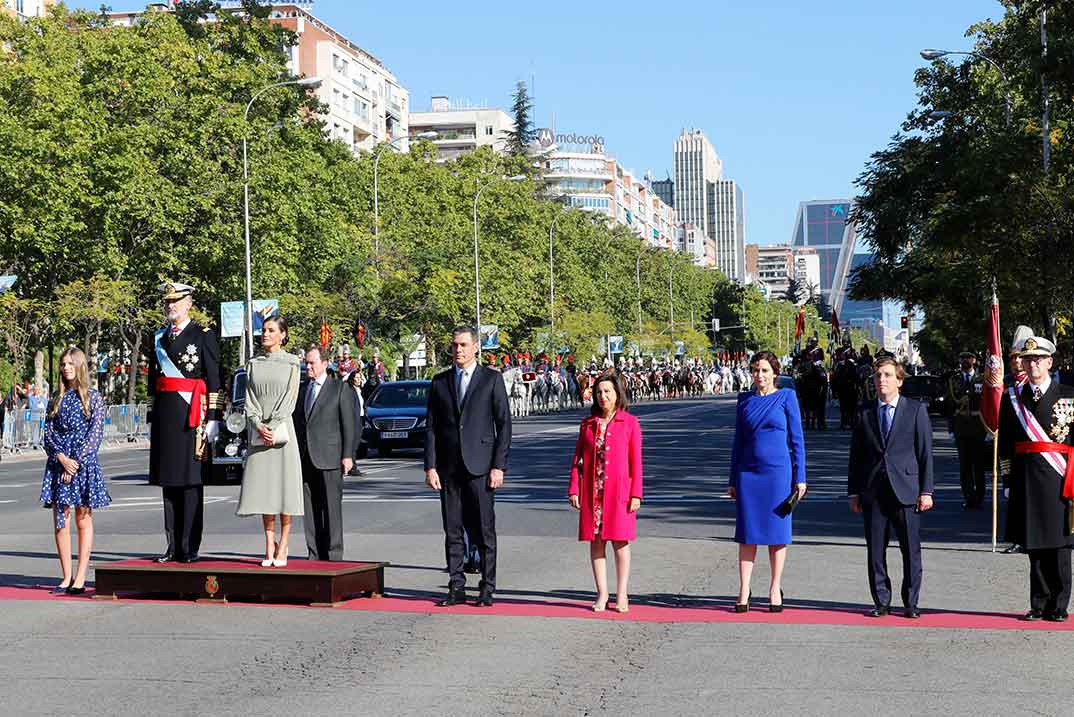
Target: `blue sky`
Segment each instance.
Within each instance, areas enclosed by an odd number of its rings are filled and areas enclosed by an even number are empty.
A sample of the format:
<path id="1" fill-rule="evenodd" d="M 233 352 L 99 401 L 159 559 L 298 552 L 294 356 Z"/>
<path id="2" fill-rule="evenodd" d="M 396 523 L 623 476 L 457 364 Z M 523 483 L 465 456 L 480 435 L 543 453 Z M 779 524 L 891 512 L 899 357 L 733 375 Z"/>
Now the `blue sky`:
<path id="1" fill-rule="evenodd" d="M 611 1 L 520 3 L 416 1 L 399 4 L 371 3 L 364 0 L 316 0 L 313 13 L 382 60 L 411 93 L 411 110 L 426 110 L 432 94 L 508 108 L 515 82 L 534 78 L 538 126 L 546 126 L 554 112 L 557 131 L 604 135 L 607 148 L 626 166 L 662 178 L 672 170 L 672 144 L 683 127 L 701 128 L 724 161 L 725 175 L 738 181 L 746 194 L 748 243 L 787 243 L 799 200 L 848 197 L 870 153 L 885 144 L 914 105 L 913 71 L 924 64 L 917 54 L 922 47 L 968 48 L 965 30 L 980 19 L 1001 17 L 1003 7 L 994 0 L 672 0 L 668 2 Z M 115 10 L 139 9 L 145 3 L 112 1 Z M 100 3 L 72 3 L 95 9 Z"/>

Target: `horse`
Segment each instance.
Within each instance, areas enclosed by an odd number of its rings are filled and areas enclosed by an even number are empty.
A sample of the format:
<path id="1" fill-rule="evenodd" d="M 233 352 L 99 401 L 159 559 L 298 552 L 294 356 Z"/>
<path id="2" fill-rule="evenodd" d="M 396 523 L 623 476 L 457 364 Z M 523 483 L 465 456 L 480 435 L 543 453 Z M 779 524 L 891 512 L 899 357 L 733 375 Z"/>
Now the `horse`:
<path id="1" fill-rule="evenodd" d="M 520 417 L 528 416 L 530 412 L 529 386 L 524 382 L 521 369 L 517 367 L 513 367 L 502 373 L 513 416 Z"/>
<path id="2" fill-rule="evenodd" d="M 555 412 L 561 412 L 565 407 L 567 400 L 567 393 L 565 383 L 563 377 L 558 370 L 552 370 L 546 376 L 548 401 Z"/>
<path id="3" fill-rule="evenodd" d="M 839 363 L 834 372 L 831 383 L 833 392 L 838 399 L 840 410 L 840 429 L 852 429 L 857 419 L 857 413 L 856 408 L 860 400 L 858 370 L 853 359 L 845 359 Z"/>
<path id="4" fill-rule="evenodd" d="M 828 398 L 828 377 L 823 368 L 808 360 L 804 360 L 799 363 L 797 371 L 796 386 L 803 420 L 804 428 L 815 428 L 819 430 L 826 430 L 826 406 Z"/>

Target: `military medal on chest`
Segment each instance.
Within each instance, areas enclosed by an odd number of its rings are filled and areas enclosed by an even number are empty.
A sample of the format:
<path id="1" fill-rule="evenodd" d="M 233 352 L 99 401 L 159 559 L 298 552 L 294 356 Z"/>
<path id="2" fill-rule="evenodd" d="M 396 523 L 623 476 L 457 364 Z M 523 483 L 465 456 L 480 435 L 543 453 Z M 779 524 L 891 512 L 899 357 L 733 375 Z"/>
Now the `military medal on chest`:
<path id="1" fill-rule="evenodd" d="M 1065 442 L 1069 434 L 1071 422 L 1074 422 L 1074 398 L 1061 398 L 1056 401 L 1053 410 L 1053 421 L 1050 433 L 1054 440 L 1060 443 Z"/>
<path id="2" fill-rule="evenodd" d="M 180 355 L 179 360 L 185 371 L 190 372 L 194 371 L 200 359 L 197 352 L 197 347 L 192 344 L 188 344 L 186 347 L 184 352 Z"/>

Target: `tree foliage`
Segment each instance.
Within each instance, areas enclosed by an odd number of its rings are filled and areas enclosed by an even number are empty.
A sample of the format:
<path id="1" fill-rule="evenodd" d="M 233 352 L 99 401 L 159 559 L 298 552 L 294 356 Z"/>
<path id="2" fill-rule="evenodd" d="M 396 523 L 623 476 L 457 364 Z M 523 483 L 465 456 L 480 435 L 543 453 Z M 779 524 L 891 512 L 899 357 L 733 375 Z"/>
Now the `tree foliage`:
<path id="1" fill-rule="evenodd" d="M 512 114 L 514 121 L 514 127 L 505 133 L 508 154 L 518 157 L 525 157 L 529 151 L 531 143 L 536 139 L 536 132 L 532 116 L 533 103 L 525 82 L 519 81 L 512 96 Z"/>
<path id="2" fill-rule="evenodd" d="M 150 13 L 132 27 L 110 27 L 102 16 L 58 8 L 51 17 L 21 22 L 0 16 L 0 132 L 0 264 L 21 277 L 14 290 L 0 296 L 0 330 L 7 358 L 25 366 L 29 347 L 85 341 L 90 334 L 136 358 L 148 349 L 151 330 L 163 319 L 156 286 L 169 279 L 193 284 L 199 315 L 215 325 L 219 302 L 244 298 L 243 139 L 248 143 L 253 296 L 278 299 L 291 324 L 293 347 L 317 340 L 321 322 L 329 323 L 335 343 L 349 341 L 356 319 L 368 326 L 366 356 L 374 349 L 390 360 L 413 348 L 413 335 L 424 336 L 433 362 L 442 361 L 453 325 L 475 321 L 474 201 L 479 189 L 478 222 L 482 320 L 497 324 L 507 348 L 595 353 L 603 335 L 684 337 L 691 351 L 704 349 L 703 329 L 734 287 L 720 272 L 695 267 L 685 255 L 652 248 L 627 228 L 547 200 L 541 181 L 494 182 L 503 176 L 534 174 L 525 154 L 500 156 L 486 148 L 447 162 L 437 162 L 435 145 L 415 141 L 406 154 L 384 150 L 379 161 L 379 249 L 373 256 L 373 155 L 353 155 L 347 146 L 326 136 L 316 99 L 291 85 L 264 92 L 243 116 L 250 98 L 269 84 L 289 80 L 286 49 L 296 38 L 268 20 L 264 6 L 249 0 L 243 12 L 222 12 L 214 2 L 181 2 L 176 12 Z M 528 94 L 521 84 L 515 96 L 519 147 L 532 141 Z M 551 269 L 555 283 L 555 304 L 550 303 L 549 229 L 553 222 Z M 223 340 L 225 361 L 238 355 L 238 339 Z"/>
<path id="3" fill-rule="evenodd" d="M 926 311 L 925 327 L 916 337 L 929 363 L 952 359 L 958 351 L 983 346 L 987 307 L 994 283 L 1001 305 L 1005 333 L 1021 322 L 1059 338 L 1068 338 L 1074 275 L 1068 268 L 1074 260 L 1074 143 L 1070 125 L 1074 115 L 1074 4 L 1051 2 L 1048 16 L 1049 56 L 1042 60 L 1038 14 L 1041 2 L 1006 2 L 1003 19 L 978 23 L 969 29 L 974 51 L 995 61 L 1010 80 L 1011 124 L 1005 118 L 1005 86 L 998 72 L 984 60 L 969 58 L 957 65 L 941 59 L 915 73 L 919 101 L 888 146 L 875 153 L 857 183 L 862 192 L 853 218 L 875 253 L 873 262 L 856 270 L 851 283 L 851 296 L 861 299 L 896 299 Z M 1042 77 L 1047 81 L 1051 111 L 1051 172 L 1045 175 L 1042 160 Z M 937 109 L 951 114 L 941 121 L 931 114 Z"/>

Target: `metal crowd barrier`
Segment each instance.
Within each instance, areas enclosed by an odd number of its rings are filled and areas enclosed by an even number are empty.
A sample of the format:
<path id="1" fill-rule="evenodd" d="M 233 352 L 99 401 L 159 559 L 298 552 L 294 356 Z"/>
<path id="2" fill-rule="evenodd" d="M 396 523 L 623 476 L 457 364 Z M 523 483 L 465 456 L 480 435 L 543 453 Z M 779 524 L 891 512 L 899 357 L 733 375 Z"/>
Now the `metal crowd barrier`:
<path id="1" fill-rule="evenodd" d="M 2 440 L 0 440 L 0 453 L 7 455 L 31 451 L 44 450 L 42 445 L 46 415 L 46 411 L 42 409 L 32 410 L 24 407 L 5 413 Z M 147 406 L 143 404 L 119 404 L 106 407 L 102 444 L 110 444 L 119 445 L 143 439 L 148 439 Z"/>

